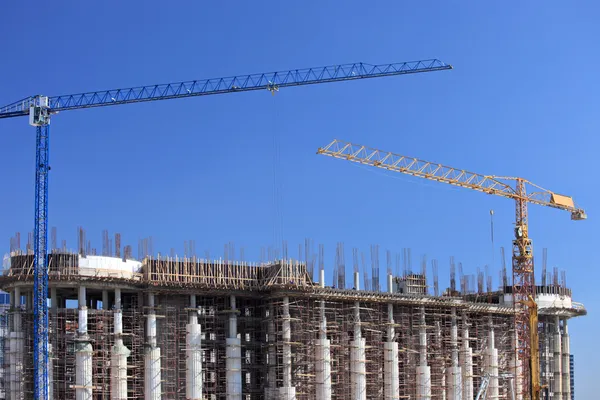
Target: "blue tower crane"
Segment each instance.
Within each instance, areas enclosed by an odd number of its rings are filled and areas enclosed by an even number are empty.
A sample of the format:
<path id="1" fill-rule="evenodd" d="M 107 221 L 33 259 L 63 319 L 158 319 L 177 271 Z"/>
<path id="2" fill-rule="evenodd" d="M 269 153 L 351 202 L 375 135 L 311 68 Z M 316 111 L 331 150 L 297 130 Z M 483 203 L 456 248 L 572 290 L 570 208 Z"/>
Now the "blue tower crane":
<path id="1" fill-rule="evenodd" d="M 0 119 L 24 116 L 29 115 L 29 123 L 36 128 L 36 152 L 34 250 L 34 399 L 48 400 L 48 311 L 47 306 L 48 286 L 47 253 L 48 188 L 50 123 L 51 115 L 61 111 L 171 99 L 259 90 L 268 90 L 273 94 L 281 88 L 331 82 L 337 82 L 370 78 L 438 71 L 452 69 L 452 66 L 435 59 L 417 61 L 375 65 L 363 63 L 342 64 L 323 67 L 254 74 L 126 88 L 57 96 L 48 96 L 38 95 L 27 97 L 0 108 Z"/>

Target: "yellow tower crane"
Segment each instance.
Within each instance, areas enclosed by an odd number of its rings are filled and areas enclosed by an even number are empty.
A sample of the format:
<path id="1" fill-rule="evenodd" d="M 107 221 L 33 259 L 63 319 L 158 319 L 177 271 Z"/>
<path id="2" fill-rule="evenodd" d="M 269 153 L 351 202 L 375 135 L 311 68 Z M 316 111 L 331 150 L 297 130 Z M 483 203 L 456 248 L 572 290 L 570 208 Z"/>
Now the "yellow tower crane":
<path id="1" fill-rule="evenodd" d="M 516 358 L 520 363 L 521 390 L 524 399 L 539 400 L 541 391 L 539 367 L 539 356 L 537 322 L 537 308 L 534 301 L 535 297 L 533 254 L 532 241 L 528 234 L 528 224 L 527 207 L 528 203 L 551 207 L 571 212 L 571 220 L 582 220 L 587 218 L 586 213 L 575 206 L 572 197 L 558 194 L 545 189 L 522 178 L 483 175 L 430 162 L 338 140 L 335 140 L 326 146 L 318 149 L 317 153 L 362 164 L 475 190 L 485 193 L 505 197 L 516 201 L 516 210 L 515 237 L 513 241 L 512 270 L 513 275 L 512 296 L 515 309 Z"/>

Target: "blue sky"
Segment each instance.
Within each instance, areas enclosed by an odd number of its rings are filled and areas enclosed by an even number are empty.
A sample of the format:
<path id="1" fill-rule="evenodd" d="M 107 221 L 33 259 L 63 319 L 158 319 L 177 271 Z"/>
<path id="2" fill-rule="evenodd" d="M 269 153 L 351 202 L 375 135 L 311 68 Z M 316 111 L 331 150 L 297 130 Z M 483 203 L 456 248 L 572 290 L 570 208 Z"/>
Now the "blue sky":
<path id="1" fill-rule="evenodd" d="M 37 93 L 50 95 L 353 62 L 383 63 L 438 58 L 456 67 L 451 71 L 286 89 L 271 97 L 266 91 L 65 112 L 53 118 L 51 133 L 50 223 L 72 249 L 76 246 L 76 228 L 83 225 L 96 248 L 101 248 L 101 230 L 123 233 L 123 241 L 137 247 L 138 238 L 153 236 L 156 250 L 167 253 L 172 246 L 182 254 L 184 240 L 195 239 L 197 252 L 220 256 L 227 241 L 245 249 L 246 259 L 259 259 L 260 248 L 284 237 L 293 256 L 306 236 L 325 246 L 329 279 L 337 242 L 345 242 L 347 265 L 351 265 L 351 247 L 356 247 L 368 254 L 370 244 L 380 244 L 382 272 L 387 248 L 395 253 L 411 247 L 415 266 L 421 254 L 438 260 L 441 286 L 447 286 L 450 255 L 462 263 L 467 274 L 492 263 L 489 210 L 494 209 L 496 242 L 494 280 L 496 287 L 500 245 L 510 249 L 515 206 L 509 200 L 360 167 L 314 153 L 335 137 L 486 174 L 521 176 L 551 190 L 571 195 L 590 214 L 587 222 L 571 222 L 568 213 L 530 206 L 530 229 L 540 272 L 542 248 L 548 248 L 548 266 L 565 270 L 576 299 L 586 304 L 590 315 L 571 322 L 572 350 L 576 357 L 578 397 L 591 398 L 598 373 L 596 333 L 600 327 L 597 315 L 598 249 L 598 188 L 595 182 L 598 122 L 598 4 L 587 0 L 568 6 L 563 2 L 496 3 L 468 1 L 428 2 L 377 2 L 377 8 L 362 2 L 218 2 L 7 2 L 0 14 L 0 36 L 3 40 L 0 68 L 0 105 Z M 9 236 L 20 230 L 24 241 L 33 221 L 34 130 L 21 118 L 0 121 L 0 176 L 2 183 L 0 238 L 8 251 Z"/>

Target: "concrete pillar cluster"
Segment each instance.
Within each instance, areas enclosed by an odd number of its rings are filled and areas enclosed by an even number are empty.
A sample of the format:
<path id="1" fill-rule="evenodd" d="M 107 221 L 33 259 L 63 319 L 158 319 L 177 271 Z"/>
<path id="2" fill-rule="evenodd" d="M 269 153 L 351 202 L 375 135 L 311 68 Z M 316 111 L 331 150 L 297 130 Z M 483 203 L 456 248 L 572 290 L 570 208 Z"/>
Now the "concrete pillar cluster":
<path id="1" fill-rule="evenodd" d="M 433 364 L 429 347 L 444 348 L 445 327 L 437 320 L 428 327 L 426 310 L 423 305 L 416 309 L 418 322 L 413 325 L 418 331 L 418 350 L 418 361 L 410 360 L 410 374 L 414 372 L 415 400 L 422 400 L 475 400 L 474 369 L 489 377 L 486 399 L 510 398 L 510 388 L 500 393 L 500 387 L 510 378 L 509 388 L 514 386 L 515 400 L 522 400 L 524 391 L 520 378 L 521 362 L 516 356 L 516 336 L 511 336 L 512 353 L 500 372 L 499 348 L 506 352 L 507 338 L 497 339 L 492 319 L 482 327 L 477 325 L 477 351 L 482 351 L 474 358 L 466 311 L 460 318 L 453 303 L 450 316 L 450 342 L 445 344 L 450 351 L 443 363 Z M 292 317 L 290 313 L 290 297 L 284 296 L 279 304 L 270 304 L 267 314 L 267 377 L 265 387 L 266 400 L 296 400 L 296 388 L 294 384 L 292 348 Z M 567 318 L 556 316 L 543 319 L 545 340 L 541 345 L 545 376 L 551 374 L 549 391 L 555 400 L 570 400 L 570 342 Z M 78 290 L 78 324 L 75 346 L 76 365 L 74 390 L 76 400 L 92 400 L 95 395 L 92 382 L 94 349 L 88 331 L 88 316 L 89 294 L 83 285 Z M 190 295 L 187 313 L 185 352 L 186 383 L 184 388 L 187 400 L 204 400 L 202 333 L 196 295 Z M 24 350 L 24 338 L 21 309 L 24 305 L 19 287 L 11 291 L 13 312 L 7 340 L 7 356 L 9 366 L 6 373 L 8 399 L 24 400 L 23 354 Z M 128 362 L 131 352 L 123 343 L 123 313 L 121 289 L 115 288 L 112 309 L 114 341 L 110 360 L 111 400 L 127 400 L 128 394 Z M 231 295 L 229 299 L 228 330 L 225 344 L 226 386 L 225 399 L 230 400 L 243 400 L 242 347 L 238 327 L 238 311 L 236 295 Z M 161 351 L 157 338 L 156 298 L 154 293 L 147 293 L 144 399 L 162 400 Z M 332 343 L 328 337 L 328 326 L 325 300 L 319 300 L 318 334 L 314 339 L 314 391 L 316 400 L 332 400 Z M 334 390 L 349 390 L 351 400 L 367 400 L 366 341 L 361 322 L 361 302 L 350 303 L 353 326 L 353 337 L 349 344 L 350 371 L 350 386 Z M 394 317 L 395 305 L 390 299 L 388 303 L 381 375 L 383 399 L 388 400 L 400 399 L 400 345 L 396 335 L 398 328 Z M 56 287 L 50 287 L 50 313 L 56 315 L 61 302 Z M 104 311 L 109 309 L 110 291 L 103 290 L 101 296 Z M 432 393 L 431 365 L 435 365 L 436 393 Z M 52 357 L 49 358 L 49 389 L 52 398 Z M 387 292 L 393 294 L 393 278 L 391 274 L 387 277 Z M 360 274 L 354 273 L 354 287 L 360 291 Z M 325 289 L 325 274 L 321 269 L 319 283 Z M 501 375 L 506 371 L 512 375 Z"/>

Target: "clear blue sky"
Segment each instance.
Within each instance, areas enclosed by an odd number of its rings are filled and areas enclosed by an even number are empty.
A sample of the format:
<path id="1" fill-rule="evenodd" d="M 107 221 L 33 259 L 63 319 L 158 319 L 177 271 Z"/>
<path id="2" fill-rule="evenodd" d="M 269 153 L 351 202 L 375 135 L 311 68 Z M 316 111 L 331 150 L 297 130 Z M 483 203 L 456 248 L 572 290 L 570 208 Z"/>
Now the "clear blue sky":
<path id="1" fill-rule="evenodd" d="M 456 67 L 451 71 L 287 89 L 272 97 L 266 91 L 65 112 L 55 117 L 52 124 L 50 200 L 50 223 L 73 249 L 76 245 L 76 227 L 84 226 L 96 247 L 101 247 L 101 230 L 118 231 L 136 250 L 138 238 L 153 235 L 157 251 L 168 252 L 172 246 L 182 253 L 184 240 L 195 239 L 198 253 L 223 254 L 223 244 L 231 241 L 253 259 L 278 236 L 287 239 L 292 256 L 306 236 L 325 245 L 328 270 L 333 265 L 336 241 L 345 242 L 347 264 L 351 264 L 351 247 L 368 252 L 369 244 L 380 244 L 383 271 L 386 248 L 394 252 L 411 247 L 414 260 L 422 254 L 439 260 L 441 284 L 448 284 L 448 259 L 453 254 L 469 274 L 492 261 L 488 210 L 496 210 L 496 272 L 500 246 L 510 247 L 515 205 L 505 199 L 366 169 L 315 154 L 316 149 L 336 137 L 487 174 L 522 176 L 549 189 L 572 195 L 589 213 L 589 221 L 574 223 L 565 212 L 531 206 L 530 227 L 540 271 L 542 247 L 549 248 L 549 266 L 565 269 L 576 299 L 586 304 L 590 315 L 571 322 L 572 352 L 576 355 L 578 399 L 594 399 L 598 346 L 598 233 L 600 217 L 595 157 L 600 143 L 598 64 L 599 6 L 595 1 L 579 1 L 570 6 L 563 2 L 497 3 L 468 1 L 428 2 L 377 2 L 377 7 L 361 2 L 227 2 L 228 6 L 205 2 L 33 2 L 7 2 L 0 13 L 1 60 L 0 67 L 0 105 L 39 93 L 48 95 L 360 61 L 380 63 L 437 58 Z M 10 235 L 31 230 L 33 217 L 34 131 L 22 118 L 0 121 L 0 175 L 2 183 L 0 238 L 8 249 Z M 280 161 L 275 157 L 274 140 L 280 148 Z M 274 208 L 274 182 L 279 194 Z"/>

